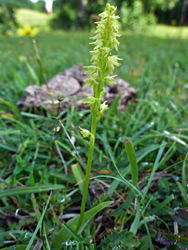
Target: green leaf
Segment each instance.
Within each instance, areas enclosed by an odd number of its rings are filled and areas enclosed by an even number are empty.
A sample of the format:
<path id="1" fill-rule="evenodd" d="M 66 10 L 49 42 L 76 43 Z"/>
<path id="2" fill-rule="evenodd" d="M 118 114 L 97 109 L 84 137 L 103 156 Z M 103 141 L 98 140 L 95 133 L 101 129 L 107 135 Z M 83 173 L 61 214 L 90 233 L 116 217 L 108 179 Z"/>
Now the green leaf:
<path id="1" fill-rule="evenodd" d="M 20 187 L 13 187 L 8 189 L 2 190 L 0 190 L 0 198 L 12 196 L 25 194 L 36 193 L 46 192 L 54 190 L 63 189 L 64 189 L 65 186 L 63 185 L 38 185 L 40 186 L 36 186 Z"/>
<path id="2" fill-rule="evenodd" d="M 141 217 L 140 212 L 140 207 L 139 203 L 137 203 L 137 207 L 136 210 L 137 208 L 136 215 L 132 224 L 131 223 L 131 227 L 129 231 L 133 233 L 135 236 L 139 227 L 140 215 Z"/>
<path id="3" fill-rule="evenodd" d="M 137 188 L 138 180 L 138 168 L 136 158 L 135 152 L 132 142 L 128 141 L 124 141 L 125 149 L 128 159 L 130 163 L 131 169 L 132 180 L 133 186 L 134 184 Z"/>
<path id="4" fill-rule="evenodd" d="M 31 171 L 30 174 L 29 178 L 27 182 L 27 185 L 30 186 L 35 185 L 35 181 L 33 171 Z"/>
<path id="5" fill-rule="evenodd" d="M 45 117 L 40 115 L 34 114 L 27 112 L 21 112 L 20 114 L 23 116 L 34 119 L 38 119 L 38 120 L 46 118 Z"/>
<path id="6" fill-rule="evenodd" d="M 72 175 L 68 174 L 54 173 L 50 173 L 50 177 L 51 176 L 60 180 L 64 181 L 68 183 L 75 184 L 76 183 L 75 179 Z"/>
<path id="7" fill-rule="evenodd" d="M 76 180 L 80 190 L 81 194 L 83 194 L 84 184 L 84 175 L 78 163 L 73 165 L 72 164 L 71 168 L 74 176 Z"/>
<path id="8" fill-rule="evenodd" d="M 38 78 L 34 70 L 28 62 L 27 61 L 25 62 L 27 69 L 28 67 L 28 71 L 29 71 L 32 78 L 38 86 L 39 80 L 38 82 Z"/>
<path id="9" fill-rule="evenodd" d="M 94 217 L 96 214 L 106 207 L 113 203 L 112 201 L 106 201 L 108 202 L 103 202 L 91 209 L 86 212 L 85 212 L 82 225 L 81 226 L 78 232 L 78 234 L 82 234 L 81 233 Z M 53 240 L 52 242 L 51 249 L 58 250 L 62 249 L 61 246 L 62 243 L 69 239 L 70 239 L 71 235 L 69 231 L 68 231 L 63 227 L 57 234 Z M 80 215 L 77 216 L 69 220 L 66 224 L 67 226 L 71 228 L 72 231 L 75 231 L 79 220 Z"/>
<path id="10" fill-rule="evenodd" d="M 79 242 L 83 241 L 83 238 L 80 236 L 74 231 L 65 223 L 64 222 L 63 227 L 67 230 L 65 231 L 69 232 L 72 237 L 78 241 L 81 241 Z"/>

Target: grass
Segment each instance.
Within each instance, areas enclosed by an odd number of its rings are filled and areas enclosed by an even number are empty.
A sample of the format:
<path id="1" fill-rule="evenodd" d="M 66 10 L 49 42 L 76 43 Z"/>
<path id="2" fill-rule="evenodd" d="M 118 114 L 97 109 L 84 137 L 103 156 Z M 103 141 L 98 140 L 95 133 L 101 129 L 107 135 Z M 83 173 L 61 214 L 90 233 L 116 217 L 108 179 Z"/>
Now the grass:
<path id="1" fill-rule="evenodd" d="M 16 12 L 16 18 L 19 24 L 24 25 L 29 24 L 31 26 L 36 26 L 45 27 L 48 23 L 51 17 L 50 15 L 43 13 L 38 12 L 38 11 L 27 9 L 18 9 Z"/>
<path id="2" fill-rule="evenodd" d="M 60 240 L 59 235 L 69 235 L 70 241 L 63 240 L 61 249 L 76 249 L 73 245 L 80 241 L 80 249 L 89 249 L 88 241 L 92 240 L 97 249 L 109 249 L 122 243 L 126 249 L 131 249 L 131 243 L 137 249 L 165 249 L 165 241 L 178 249 L 183 245 L 184 250 L 187 246 L 187 236 L 182 234 L 186 231 L 187 215 L 187 182 L 188 166 L 186 161 L 188 149 L 188 130 L 187 126 L 188 112 L 187 96 L 188 92 L 188 79 L 187 75 L 188 55 L 186 28 L 182 38 L 179 29 L 158 26 L 149 32 L 132 32 L 124 33 L 120 39 L 120 57 L 124 59 L 120 68 L 116 73 L 130 83 L 138 92 L 136 100 L 129 103 L 125 111 L 121 113 L 117 111 L 117 99 L 99 124 L 96 137 L 96 144 L 92 169 L 94 177 L 100 182 L 96 184 L 95 179 L 90 179 L 90 200 L 87 204 L 87 208 L 96 208 L 92 213 L 98 220 L 89 220 L 90 210 L 86 214 L 87 225 L 82 228 L 83 238 L 74 232 L 74 222 L 78 220 L 81 197 L 81 187 L 76 185 L 78 178 L 71 169 L 77 162 L 81 166 L 80 175 L 85 171 L 70 142 L 62 129 L 54 135 L 53 130 L 58 124 L 56 117 L 48 111 L 44 113 L 30 110 L 19 110 L 16 106 L 16 102 L 23 97 L 25 87 L 36 83 L 36 77 L 42 84 L 43 80 L 36 62 L 36 57 L 31 38 L 25 37 L 0 37 L 1 68 L 0 89 L 0 188 L 1 205 L 0 214 L 0 247 L 6 249 L 16 246 L 34 244 L 41 240 L 43 244 L 43 249 L 49 249 L 54 238 Z M 59 32 L 39 33 L 36 38 L 44 70 L 48 79 L 67 68 L 77 63 L 89 65 L 89 32 Z M 79 134 L 79 125 L 89 130 L 90 122 L 90 115 L 88 111 L 77 112 L 76 107 L 70 107 L 60 116 L 67 132 L 76 138 L 75 146 L 85 164 L 87 157 L 87 147 L 85 142 Z M 128 158 L 126 154 L 124 144 L 127 140 L 132 142 L 135 148 L 138 167 L 138 190 L 143 194 L 145 207 L 135 206 L 133 193 L 126 185 L 127 181 L 131 181 L 131 171 Z M 68 171 L 66 176 L 57 148 L 57 144 L 64 158 Z M 178 224 L 178 235 L 174 234 L 174 223 Z M 125 243 L 121 237 L 121 233 L 127 235 Z M 122 178 L 117 174 L 116 166 L 120 172 Z M 178 236 L 180 241 L 174 246 Z M 50 190 L 52 190 L 51 197 L 49 201 Z M 31 237 L 35 231 L 36 237 Z M 48 207 L 44 205 L 49 202 Z M 107 203 L 108 208 L 104 209 Z"/>
<path id="3" fill-rule="evenodd" d="M 158 37 L 165 38 L 180 39 L 178 38 L 185 39 L 185 41 L 188 37 L 188 31 L 187 27 L 179 27 L 173 26 L 157 25 L 153 30 L 153 28 L 151 25 L 145 34 L 147 34 L 153 36 L 155 36 L 154 35 Z"/>

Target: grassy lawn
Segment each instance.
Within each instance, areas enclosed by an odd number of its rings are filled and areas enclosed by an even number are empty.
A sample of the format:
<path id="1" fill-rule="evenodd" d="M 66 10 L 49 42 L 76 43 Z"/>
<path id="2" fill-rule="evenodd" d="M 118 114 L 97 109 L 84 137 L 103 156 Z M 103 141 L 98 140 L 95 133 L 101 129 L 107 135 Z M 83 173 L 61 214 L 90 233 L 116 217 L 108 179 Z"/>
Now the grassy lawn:
<path id="1" fill-rule="evenodd" d="M 28 9 L 18 9 L 16 13 L 16 18 L 19 24 L 23 25 L 28 24 L 31 26 L 38 26 L 43 27 L 41 26 L 46 26 L 51 17 L 50 15 L 44 13 L 40 13 L 40 12 Z"/>
<path id="2" fill-rule="evenodd" d="M 100 181 L 104 190 L 92 179 L 90 189 L 90 201 L 87 205 L 87 210 L 112 199 L 114 203 L 109 207 L 100 211 L 88 224 L 83 235 L 97 244 L 96 249 L 112 249 L 120 244 L 117 240 L 121 237 L 121 232 L 127 235 L 128 243 L 120 240 L 127 247 L 118 249 L 165 249 L 165 240 L 179 250 L 181 243 L 186 250 L 188 238 L 185 234 L 188 216 L 186 208 L 188 204 L 187 191 L 187 183 L 188 165 L 186 161 L 188 150 L 188 105 L 187 101 L 188 91 L 188 28 L 179 29 L 174 27 L 157 26 L 148 31 L 123 33 L 120 39 L 119 55 L 123 60 L 116 74 L 125 80 L 138 91 L 136 101 L 128 103 L 127 109 L 120 113 L 117 109 L 117 99 L 98 125 L 93 165 L 93 175 Z M 53 131 L 58 123 L 55 115 L 47 111 L 40 113 L 36 110 L 19 110 L 15 103 L 24 96 L 24 90 L 26 86 L 44 81 L 36 61 L 36 57 L 31 37 L 0 37 L 0 150 L 0 206 L 0 247 L 4 249 L 12 249 L 16 245 L 27 245 L 38 225 L 39 229 L 34 240 L 33 245 L 40 239 L 43 243 L 43 249 L 47 249 L 61 228 L 63 223 L 78 214 L 81 200 L 81 194 L 76 177 L 72 170 L 72 166 L 78 163 L 82 165 L 63 130 L 55 134 Z M 78 63 L 89 65 L 89 32 L 66 32 L 57 31 L 48 33 L 38 33 L 36 39 L 44 71 L 48 79 L 70 67 Z M 66 112 L 60 115 L 68 133 L 76 138 L 75 146 L 83 161 L 86 162 L 88 150 L 86 140 L 81 137 L 79 131 L 79 125 L 90 130 L 90 111 L 84 111 L 78 112 L 76 107 L 67 108 Z M 143 194 L 148 186 L 144 199 L 144 205 L 136 206 L 131 192 L 124 182 L 112 179 L 118 177 L 113 160 L 126 180 L 131 181 L 130 167 L 123 143 L 127 140 L 131 140 L 135 148 L 139 172 L 139 183 L 138 188 Z M 72 233 L 71 240 L 72 248 L 66 248 L 65 244 L 66 240 L 62 240 L 62 247 L 56 249 L 80 249 L 73 246 L 73 241 L 83 241 Z M 64 158 L 68 171 L 66 176 L 57 148 L 57 144 Z M 42 223 L 40 219 L 49 199 L 50 190 L 53 190 L 49 204 Z M 178 225 L 178 233 L 174 235 L 174 225 Z M 178 236 L 181 241 L 174 246 Z M 57 240 L 66 239 L 61 236 Z M 107 241 L 113 243 L 111 247 Z"/>

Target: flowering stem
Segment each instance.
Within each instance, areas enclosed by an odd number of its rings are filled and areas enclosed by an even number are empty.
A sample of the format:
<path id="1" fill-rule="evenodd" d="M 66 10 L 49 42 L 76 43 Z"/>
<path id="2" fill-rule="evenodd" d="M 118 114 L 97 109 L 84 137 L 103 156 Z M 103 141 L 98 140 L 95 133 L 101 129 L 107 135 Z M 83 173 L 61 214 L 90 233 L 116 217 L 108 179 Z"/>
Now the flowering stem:
<path id="1" fill-rule="evenodd" d="M 85 209 L 87 197 L 88 192 L 88 188 L 90 176 L 91 169 L 93 156 L 94 146 L 95 140 L 96 126 L 97 122 L 96 117 L 96 113 L 92 113 L 92 120 L 91 131 L 91 135 L 89 143 L 89 148 L 87 164 L 86 174 L 85 179 L 83 193 L 81 205 L 81 209 L 80 216 L 76 231 L 78 232 L 83 221 Z"/>
<path id="2" fill-rule="evenodd" d="M 115 84 L 114 79 L 115 75 L 108 75 L 113 74 L 114 66 L 119 66 L 118 60 L 121 60 L 116 55 L 112 55 L 111 53 L 113 49 L 118 50 L 119 43 L 116 37 L 119 37 L 118 30 L 118 24 L 117 20 L 119 17 L 115 15 L 116 8 L 110 5 L 111 4 L 106 4 L 106 8 L 104 12 L 100 14 L 101 20 L 97 23 L 96 34 L 92 39 L 96 41 L 91 43 L 95 45 L 94 49 L 90 53 L 92 56 L 91 60 L 92 64 L 91 66 L 87 66 L 88 70 L 85 73 L 91 76 L 85 80 L 86 85 L 84 86 L 89 88 L 93 87 L 93 96 L 86 94 L 87 98 L 83 100 L 84 104 L 88 104 L 90 107 L 92 115 L 91 132 L 85 129 L 81 128 L 81 134 L 85 137 L 90 137 L 89 146 L 89 150 L 87 163 L 87 167 L 84 185 L 83 195 L 81 205 L 81 209 L 80 216 L 76 231 L 78 232 L 83 222 L 88 190 L 89 181 L 92 163 L 94 148 L 96 129 L 97 122 L 100 120 L 104 113 L 108 108 L 107 102 L 100 103 L 105 93 L 104 83 L 107 83 L 108 85 Z"/>

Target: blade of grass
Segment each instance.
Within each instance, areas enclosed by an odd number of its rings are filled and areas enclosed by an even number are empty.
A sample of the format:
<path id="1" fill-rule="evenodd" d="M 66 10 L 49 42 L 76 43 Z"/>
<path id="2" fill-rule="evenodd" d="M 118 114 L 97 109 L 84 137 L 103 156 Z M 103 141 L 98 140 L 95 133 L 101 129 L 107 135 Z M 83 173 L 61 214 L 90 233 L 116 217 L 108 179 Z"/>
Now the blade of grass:
<path id="1" fill-rule="evenodd" d="M 154 208 L 151 212 L 153 213 L 151 214 L 157 214 L 160 209 L 161 211 L 164 207 L 165 206 L 171 202 L 174 198 L 174 196 L 172 193 L 170 196 L 165 199 L 165 200 L 160 203 L 159 204 L 158 206 Z"/>
<path id="2" fill-rule="evenodd" d="M 72 150 L 70 150 L 67 146 L 60 142 L 61 141 L 56 140 L 55 143 L 56 143 L 61 147 L 68 151 L 70 153 L 72 157 L 74 157 L 76 161 L 80 163 L 81 166 L 82 164 L 83 168 L 84 168 L 84 167 L 82 160 L 80 160 L 80 158 L 76 155 L 74 154 Z"/>
<path id="3" fill-rule="evenodd" d="M 186 169 L 187 171 L 186 166 L 186 162 L 188 157 L 188 153 L 187 153 L 184 160 L 182 167 L 182 185 L 185 190 L 186 188 Z"/>
<path id="4" fill-rule="evenodd" d="M 69 175 L 57 173 L 51 173 L 50 176 L 54 177 L 60 180 L 65 181 L 68 183 L 72 184 L 76 184 L 76 182 L 75 178 L 71 175 L 67 174 Z"/>
<path id="5" fill-rule="evenodd" d="M 10 131 L 12 130 L 8 130 L 6 131 L 0 131 L 0 136 L 14 134 L 20 134 L 20 130 L 16 130 Z"/>
<path id="6" fill-rule="evenodd" d="M 148 182 L 146 187 L 144 191 L 144 197 L 145 197 L 148 191 L 154 176 L 157 169 L 158 169 L 160 161 L 161 158 L 167 143 L 166 142 L 162 142 L 161 144 L 156 158 L 155 161 L 151 174 L 150 174 Z"/>
<path id="7" fill-rule="evenodd" d="M 179 103 L 177 103 L 179 107 L 186 117 L 188 118 L 188 113 L 184 107 L 178 102 Z"/>
<path id="8" fill-rule="evenodd" d="M 187 206 L 188 206 L 188 199 L 186 190 L 180 182 L 177 182 L 177 184 L 180 190 L 183 200 L 185 201 Z"/>
<path id="9" fill-rule="evenodd" d="M 177 71 L 177 67 L 174 72 L 172 81 L 170 85 L 168 94 L 165 99 L 166 100 L 164 106 L 162 107 L 164 107 L 161 114 L 161 118 L 157 121 L 159 121 L 158 124 L 158 131 L 161 131 L 162 126 L 164 126 L 164 118 L 167 111 L 168 105 L 170 101 L 172 94 L 172 92 L 174 88 L 176 81 Z"/>
<path id="10" fill-rule="evenodd" d="M 133 191 L 143 198 L 143 194 L 131 183 L 127 180 L 121 177 L 120 178 L 108 175 L 99 175 L 95 177 L 98 178 L 106 178 L 113 179 L 118 181 L 118 183 L 122 182 L 123 183 Z"/>
<path id="11" fill-rule="evenodd" d="M 18 107 L 12 104 L 8 101 L 2 98 L 0 98 L 1 103 L 2 102 L 12 110 L 14 114 L 19 116 L 20 111 L 18 110 L 20 109 L 16 108 Z"/>
<path id="12" fill-rule="evenodd" d="M 143 133 L 149 129 L 153 126 L 154 126 L 154 122 L 152 122 L 146 125 L 146 126 L 142 128 L 131 137 L 131 141 L 135 140 L 135 138 L 136 138 Z"/>
<path id="13" fill-rule="evenodd" d="M 132 203 L 134 198 L 134 195 L 132 191 L 130 191 L 127 193 L 127 197 L 125 201 L 122 205 L 122 206 L 125 210 L 126 212 Z M 117 209 L 109 213 L 109 216 L 116 216 L 120 214 L 121 212 L 122 214 L 122 210 L 119 206 Z"/>
<path id="14" fill-rule="evenodd" d="M 11 146 L 6 144 L 0 143 L 0 148 L 8 150 L 8 151 L 17 152 L 17 148 Z"/>
<path id="15" fill-rule="evenodd" d="M 37 202 L 35 197 L 33 193 L 32 193 L 30 198 L 33 206 L 34 212 L 35 210 L 35 215 L 38 221 L 40 220 L 41 214 L 39 210 Z"/>
<path id="16" fill-rule="evenodd" d="M 165 205 L 164 207 L 163 205 L 163 210 L 159 210 L 158 213 L 160 216 L 161 214 L 161 212 L 165 214 L 165 213 L 168 214 L 174 214 L 175 212 L 175 210 L 171 208 L 170 207 Z M 161 203 L 157 201 L 153 200 L 151 200 L 151 205 L 155 207 L 154 209 L 159 207 Z M 148 199 L 147 195 L 145 198 L 148 200 Z"/>
<path id="17" fill-rule="evenodd" d="M 30 113 L 26 112 L 21 112 L 20 114 L 23 116 L 30 118 L 39 120 L 44 119 L 46 119 L 44 116 Z"/>
<path id="18" fill-rule="evenodd" d="M 29 242 L 25 250 L 30 250 L 31 247 L 34 241 L 38 231 L 42 224 L 43 220 L 45 214 L 51 198 L 52 193 L 50 193 L 50 195 L 47 201 L 46 205 L 44 209 L 41 217 L 33 234 L 32 237 Z"/>
<path id="19" fill-rule="evenodd" d="M 140 210 L 140 206 L 139 202 L 137 202 L 136 213 L 133 223 L 132 223 L 129 231 L 134 233 L 135 236 L 136 234 L 139 226 L 140 216 L 141 218 Z"/>
<path id="20" fill-rule="evenodd" d="M 55 185 L 51 184 L 53 185 L 45 185 L 26 187 L 16 187 L 3 190 L 0 190 L 0 198 L 12 196 L 19 195 L 23 195 L 33 193 L 37 193 L 46 192 L 54 190 L 64 189 L 66 187 L 63 185 Z"/>
<path id="21" fill-rule="evenodd" d="M 50 247 L 47 237 L 46 228 L 44 221 L 43 224 L 43 234 L 45 238 L 47 250 L 51 250 Z"/>

